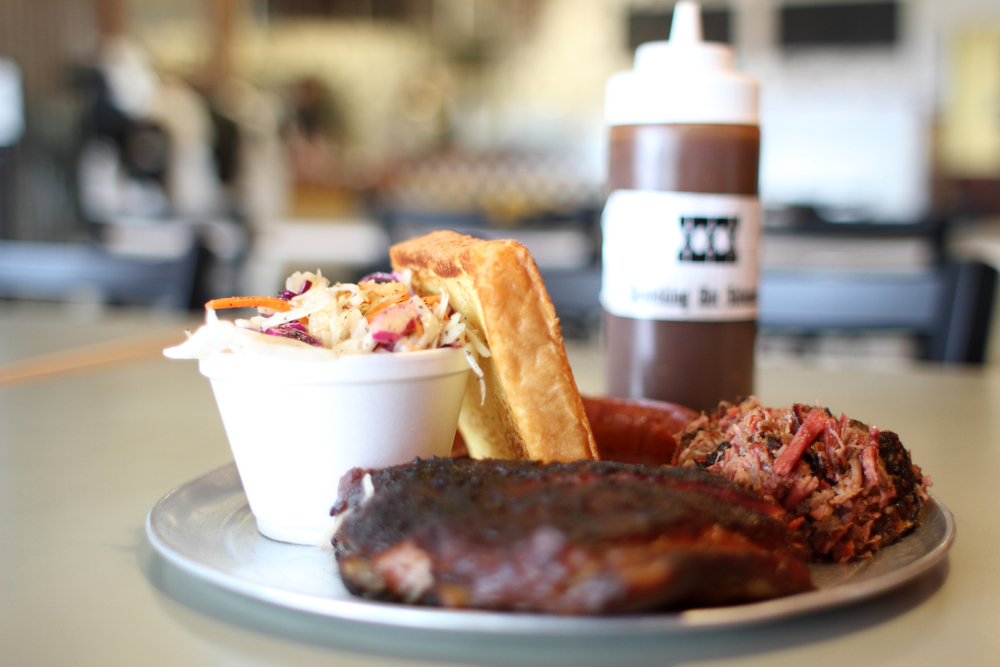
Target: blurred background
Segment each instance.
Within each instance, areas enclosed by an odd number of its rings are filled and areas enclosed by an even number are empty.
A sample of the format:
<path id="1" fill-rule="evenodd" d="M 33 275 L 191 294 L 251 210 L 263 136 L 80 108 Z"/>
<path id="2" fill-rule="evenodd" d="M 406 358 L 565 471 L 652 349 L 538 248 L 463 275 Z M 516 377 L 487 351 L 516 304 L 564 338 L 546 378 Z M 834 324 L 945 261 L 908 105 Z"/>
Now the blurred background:
<path id="1" fill-rule="evenodd" d="M 630 67 L 637 44 L 667 37 L 673 3 L 653 0 L 0 0 L 0 298 L 198 310 L 208 298 L 245 293 L 274 294 L 289 271 L 319 269 L 335 280 L 354 280 L 370 270 L 386 268 L 389 243 L 443 226 L 487 237 L 517 238 L 532 249 L 570 339 L 599 337 L 600 212 L 605 194 L 604 84 L 610 74 Z M 994 360 L 995 267 L 1000 265 L 1000 4 L 993 0 L 707 0 L 702 4 L 706 38 L 731 44 L 741 68 L 761 80 L 761 185 L 766 231 L 762 247 L 761 358 L 861 359 L 875 364 L 924 359 L 975 364 Z"/>

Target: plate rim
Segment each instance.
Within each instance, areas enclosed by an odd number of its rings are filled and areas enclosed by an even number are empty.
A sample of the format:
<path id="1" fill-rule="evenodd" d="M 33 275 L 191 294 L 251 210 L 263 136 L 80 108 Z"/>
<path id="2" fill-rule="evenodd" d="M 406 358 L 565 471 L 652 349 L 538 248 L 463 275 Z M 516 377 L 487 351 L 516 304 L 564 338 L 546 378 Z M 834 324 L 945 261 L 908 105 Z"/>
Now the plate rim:
<path id="1" fill-rule="evenodd" d="M 199 580 L 229 591 L 270 604 L 317 616 L 399 628 L 524 635 L 622 635 L 667 634 L 741 628 L 834 609 L 882 595 L 915 579 L 931 569 L 946 557 L 955 539 L 957 530 L 953 514 L 935 495 L 929 493 L 929 499 L 940 514 L 944 523 L 943 538 L 917 559 L 895 570 L 866 581 L 863 590 L 845 584 L 764 601 L 723 607 L 691 609 L 673 612 L 595 616 L 569 616 L 537 613 L 463 609 L 447 609 L 365 599 L 353 596 L 338 598 L 300 592 L 250 580 L 201 561 L 186 554 L 158 530 L 157 517 L 180 494 L 219 476 L 230 475 L 236 484 L 226 493 L 244 495 L 235 464 L 231 462 L 177 486 L 159 499 L 146 515 L 145 530 L 148 540 L 158 554 L 174 566 Z M 327 549 L 287 544 L 288 549 Z M 335 558 L 331 547 L 328 556 Z"/>

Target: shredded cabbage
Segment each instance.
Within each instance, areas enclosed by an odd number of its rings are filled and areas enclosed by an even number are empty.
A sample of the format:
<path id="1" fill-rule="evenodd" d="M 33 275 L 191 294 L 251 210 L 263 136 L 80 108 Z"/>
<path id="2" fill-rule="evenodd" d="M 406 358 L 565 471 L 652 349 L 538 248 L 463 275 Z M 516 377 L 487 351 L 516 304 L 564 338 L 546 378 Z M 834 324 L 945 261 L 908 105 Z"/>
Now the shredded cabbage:
<path id="1" fill-rule="evenodd" d="M 289 302 L 291 309 L 282 312 L 260 306 L 257 316 L 231 321 L 219 319 L 214 309 L 207 307 L 205 323 L 182 344 L 165 350 L 166 356 L 178 359 L 202 358 L 216 352 L 278 356 L 301 359 L 328 359 L 343 355 L 377 353 L 400 353 L 445 347 L 462 347 L 470 367 L 477 374 L 485 400 L 485 385 L 478 359 L 490 356 L 489 349 L 460 313 L 452 310 L 447 294 L 433 297 L 418 297 L 412 287 L 410 270 L 388 274 L 373 274 L 357 283 L 331 283 L 319 272 L 297 272 L 288 277 L 280 298 Z"/>

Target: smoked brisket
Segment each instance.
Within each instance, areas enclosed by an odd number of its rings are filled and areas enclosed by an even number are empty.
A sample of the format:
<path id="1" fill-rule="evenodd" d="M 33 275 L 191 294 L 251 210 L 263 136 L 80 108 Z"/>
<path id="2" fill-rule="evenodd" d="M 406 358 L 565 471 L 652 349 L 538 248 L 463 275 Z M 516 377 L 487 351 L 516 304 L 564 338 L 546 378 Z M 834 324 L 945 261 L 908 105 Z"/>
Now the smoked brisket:
<path id="1" fill-rule="evenodd" d="M 704 414 L 676 435 L 675 465 L 696 467 L 721 476 L 783 506 L 791 516 L 790 526 L 800 532 L 816 559 L 831 559 L 842 562 L 870 555 L 875 551 L 894 542 L 916 525 L 930 484 L 895 434 L 843 416 L 836 417 L 827 409 L 799 404 L 779 409 L 765 408 L 753 397 L 737 404 L 723 403 L 713 414 Z"/>

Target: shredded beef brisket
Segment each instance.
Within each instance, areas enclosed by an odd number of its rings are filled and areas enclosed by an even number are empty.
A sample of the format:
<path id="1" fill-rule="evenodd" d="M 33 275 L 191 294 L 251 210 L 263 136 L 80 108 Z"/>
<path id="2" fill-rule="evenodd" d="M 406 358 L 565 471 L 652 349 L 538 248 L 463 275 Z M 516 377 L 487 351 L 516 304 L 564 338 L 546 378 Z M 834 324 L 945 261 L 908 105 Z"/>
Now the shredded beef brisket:
<path id="1" fill-rule="evenodd" d="M 353 470 L 343 478 L 334 514 L 345 515 L 333 542 L 343 582 L 353 594 L 430 605 L 573 614 L 627 613 L 645 610 L 727 604 L 779 596 L 811 589 L 810 574 L 801 556 L 804 550 L 783 520 L 785 510 L 737 485 L 694 468 L 662 468 L 592 461 L 548 465 L 523 461 L 433 459 L 382 470 Z"/>
<path id="2" fill-rule="evenodd" d="M 791 514 L 790 526 L 799 530 L 816 558 L 831 558 L 841 562 L 864 556 L 892 543 L 916 525 L 930 482 L 912 460 L 895 433 L 880 430 L 844 416 L 834 417 L 829 410 L 797 404 L 783 409 L 765 408 L 753 397 L 738 404 L 722 403 L 714 414 L 704 414 L 675 436 L 678 442 L 674 464 L 697 467 L 721 476 L 782 505 Z"/>

